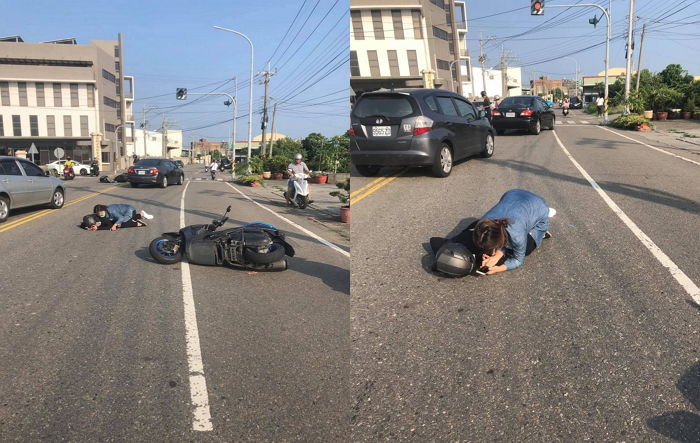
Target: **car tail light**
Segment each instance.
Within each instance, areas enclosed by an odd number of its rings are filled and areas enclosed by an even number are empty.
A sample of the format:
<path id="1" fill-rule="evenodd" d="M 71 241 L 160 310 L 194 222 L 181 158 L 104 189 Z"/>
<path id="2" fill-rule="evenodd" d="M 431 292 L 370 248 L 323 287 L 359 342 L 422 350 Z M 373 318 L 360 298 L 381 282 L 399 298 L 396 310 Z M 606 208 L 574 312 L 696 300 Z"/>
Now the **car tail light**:
<path id="1" fill-rule="evenodd" d="M 355 130 L 351 127 L 349 130 L 349 135 L 354 137 L 355 135 Z"/>
<path id="2" fill-rule="evenodd" d="M 427 117 L 423 116 L 418 116 L 415 121 L 413 131 L 413 136 L 420 135 L 429 132 L 432 128 L 433 120 Z"/>
<path id="3" fill-rule="evenodd" d="M 501 116 L 501 112 L 497 109 L 494 109 L 492 112 L 492 116 Z"/>
<path id="4" fill-rule="evenodd" d="M 133 173 L 135 172 L 133 168 L 128 168 L 127 173 Z"/>
<path id="5" fill-rule="evenodd" d="M 526 109 L 520 112 L 520 116 L 532 116 L 533 114 L 532 110 L 528 109 Z"/>
<path id="6" fill-rule="evenodd" d="M 159 172 L 159 170 L 155 168 L 151 168 L 149 171 L 150 174 L 158 174 Z"/>

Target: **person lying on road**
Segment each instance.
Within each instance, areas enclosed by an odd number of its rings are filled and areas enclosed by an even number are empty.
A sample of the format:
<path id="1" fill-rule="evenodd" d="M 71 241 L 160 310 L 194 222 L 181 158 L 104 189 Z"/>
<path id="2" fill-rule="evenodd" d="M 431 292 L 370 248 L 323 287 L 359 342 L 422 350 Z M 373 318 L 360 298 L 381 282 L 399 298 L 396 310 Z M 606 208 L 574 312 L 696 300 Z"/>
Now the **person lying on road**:
<path id="1" fill-rule="evenodd" d="M 150 220 L 154 217 L 142 210 L 138 212 L 132 205 L 122 204 L 114 204 L 106 206 L 99 204 L 94 207 L 93 212 L 100 224 L 99 226 L 92 225 L 85 229 L 92 230 L 97 230 L 101 226 L 109 226 L 110 230 L 114 231 L 121 227 L 146 226 L 142 219 L 146 219 Z"/>
<path id="2" fill-rule="evenodd" d="M 518 268 L 524 263 L 525 256 L 530 254 L 533 250 L 539 246 L 543 238 L 550 238 L 549 228 L 549 218 L 557 212 L 548 206 L 543 198 L 531 192 L 519 189 L 512 189 L 503 194 L 498 203 L 485 214 L 476 224 L 473 231 L 474 246 L 483 252 L 482 259 L 482 267 L 488 267 L 488 275 Z M 499 261 L 505 257 L 505 261 L 499 265 Z"/>

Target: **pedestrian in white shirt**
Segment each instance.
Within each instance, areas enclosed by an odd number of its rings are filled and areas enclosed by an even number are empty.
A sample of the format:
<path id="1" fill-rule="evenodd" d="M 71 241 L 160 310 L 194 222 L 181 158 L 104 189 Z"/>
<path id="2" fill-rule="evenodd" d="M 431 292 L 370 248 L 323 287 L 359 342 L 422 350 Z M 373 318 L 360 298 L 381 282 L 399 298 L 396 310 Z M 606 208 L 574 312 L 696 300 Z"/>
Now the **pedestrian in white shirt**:
<path id="1" fill-rule="evenodd" d="M 598 96 L 597 100 L 596 98 L 596 103 L 598 115 L 599 117 L 603 116 L 604 106 L 604 99 L 602 96 Z"/>
<path id="2" fill-rule="evenodd" d="M 216 173 L 218 169 L 218 163 L 214 159 L 210 165 L 210 171 L 212 180 L 215 180 L 216 178 Z"/>

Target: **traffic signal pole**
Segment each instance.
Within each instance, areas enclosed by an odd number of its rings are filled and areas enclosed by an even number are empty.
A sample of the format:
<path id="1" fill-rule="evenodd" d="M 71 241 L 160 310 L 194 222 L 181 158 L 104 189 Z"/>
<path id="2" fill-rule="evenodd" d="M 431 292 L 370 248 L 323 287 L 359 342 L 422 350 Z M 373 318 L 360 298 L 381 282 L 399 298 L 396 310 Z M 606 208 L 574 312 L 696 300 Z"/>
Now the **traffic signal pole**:
<path id="1" fill-rule="evenodd" d="M 605 56 L 604 103 L 604 115 L 603 122 L 608 123 L 608 108 L 609 84 L 608 79 L 610 42 L 611 38 L 611 18 L 610 14 L 611 10 L 611 0 L 608 0 L 608 10 L 597 4 L 584 4 L 562 5 L 553 5 L 547 4 L 545 8 L 559 8 L 582 7 L 594 7 L 600 9 L 606 17 L 607 23 L 606 45 Z M 544 4 L 542 4 L 542 9 L 544 9 Z M 537 15 L 543 15 L 543 13 Z"/>

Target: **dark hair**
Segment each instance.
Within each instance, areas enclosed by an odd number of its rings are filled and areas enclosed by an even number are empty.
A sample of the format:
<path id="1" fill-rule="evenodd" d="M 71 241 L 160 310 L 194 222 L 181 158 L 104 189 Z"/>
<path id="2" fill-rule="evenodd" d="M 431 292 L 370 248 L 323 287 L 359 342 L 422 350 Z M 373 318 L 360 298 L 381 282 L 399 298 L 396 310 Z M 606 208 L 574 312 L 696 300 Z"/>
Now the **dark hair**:
<path id="1" fill-rule="evenodd" d="M 106 206 L 101 204 L 98 204 L 94 206 L 93 211 L 95 214 L 102 211 L 107 211 L 107 207 Z"/>
<path id="2" fill-rule="evenodd" d="M 81 227 L 86 228 L 88 228 L 96 224 L 98 220 L 97 219 L 93 214 L 83 216 L 83 220 L 81 224 Z"/>
<path id="3" fill-rule="evenodd" d="M 479 221 L 476 225 L 473 232 L 473 238 L 475 246 L 481 250 L 486 251 L 491 251 L 495 249 L 499 249 L 505 247 L 508 241 L 508 237 L 506 229 L 510 222 L 508 218 L 491 219 L 487 218 Z"/>

